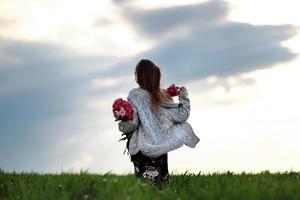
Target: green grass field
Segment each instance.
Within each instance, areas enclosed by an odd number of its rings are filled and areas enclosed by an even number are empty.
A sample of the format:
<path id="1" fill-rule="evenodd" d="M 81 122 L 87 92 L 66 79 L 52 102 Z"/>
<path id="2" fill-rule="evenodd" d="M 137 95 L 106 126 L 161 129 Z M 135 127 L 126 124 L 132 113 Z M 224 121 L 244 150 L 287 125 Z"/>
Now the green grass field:
<path id="1" fill-rule="evenodd" d="M 118 200 L 125 199 L 137 199 L 141 200 L 164 199 L 180 200 L 187 199 L 206 199 L 217 200 L 226 199 L 230 200 L 239 199 L 250 199 L 248 200 L 260 199 L 264 200 L 271 199 L 285 200 L 294 199 L 300 200 L 300 173 L 295 172 L 277 173 L 269 173 L 268 171 L 257 174 L 247 174 L 249 173 L 234 174 L 230 172 L 224 173 L 202 174 L 201 173 L 195 174 L 188 173 L 180 174 L 171 174 L 170 181 L 170 185 L 165 185 L 160 189 L 150 184 L 140 184 L 136 179 L 133 174 L 123 175 L 117 175 L 109 173 L 105 174 L 92 174 L 85 171 L 78 173 L 44 174 L 30 173 L 7 173 L 0 169 L 0 199 L 64 199 L 114 199 Z"/>

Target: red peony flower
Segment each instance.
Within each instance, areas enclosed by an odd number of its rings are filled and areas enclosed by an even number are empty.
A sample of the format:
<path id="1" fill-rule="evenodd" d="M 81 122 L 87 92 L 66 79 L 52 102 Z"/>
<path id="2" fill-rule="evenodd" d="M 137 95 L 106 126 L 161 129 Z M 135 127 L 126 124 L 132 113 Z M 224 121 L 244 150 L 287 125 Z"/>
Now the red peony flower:
<path id="1" fill-rule="evenodd" d="M 167 88 L 167 92 L 170 96 L 175 97 L 173 96 L 178 96 L 179 94 L 179 89 L 178 91 L 179 87 L 176 87 L 175 84 L 170 84 L 172 85 Z"/>
<path id="2" fill-rule="evenodd" d="M 133 116 L 133 110 L 131 105 L 129 101 L 124 100 L 121 98 L 119 98 L 115 100 L 112 106 L 112 109 L 115 119 L 116 117 L 115 121 L 122 120 L 126 121 L 128 120 L 132 120 Z"/>

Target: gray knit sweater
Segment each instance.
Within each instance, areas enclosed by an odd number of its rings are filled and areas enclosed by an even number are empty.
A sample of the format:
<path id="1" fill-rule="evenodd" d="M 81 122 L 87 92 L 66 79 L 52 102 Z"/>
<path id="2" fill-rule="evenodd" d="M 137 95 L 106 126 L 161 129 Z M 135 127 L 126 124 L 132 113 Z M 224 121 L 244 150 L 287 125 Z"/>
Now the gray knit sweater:
<path id="1" fill-rule="evenodd" d="M 157 111 L 152 111 L 150 101 L 150 93 L 146 90 L 140 87 L 131 90 L 127 98 L 133 108 L 134 112 L 133 119 L 129 121 L 119 121 L 118 125 L 120 131 L 126 133 L 133 132 L 129 144 L 129 153 L 132 155 L 136 154 L 139 150 L 145 155 L 154 158 L 185 145 L 194 148 L 200 139 L 195 134 L 187 120 L 190 114 L 190 101 L 188 97 L 188 93 L 185 88 L 180 92 L 179 99 L 179 103 L 169 102 L 171 103 L 161 103 Z"/>

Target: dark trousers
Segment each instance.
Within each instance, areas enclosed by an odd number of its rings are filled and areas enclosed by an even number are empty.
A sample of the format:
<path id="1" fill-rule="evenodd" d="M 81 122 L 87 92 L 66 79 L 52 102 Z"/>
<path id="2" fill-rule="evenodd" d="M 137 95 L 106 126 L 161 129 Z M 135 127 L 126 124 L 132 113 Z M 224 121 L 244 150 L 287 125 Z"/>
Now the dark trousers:
<path id="1" fill-rule="evenodd" d="M 137 178 L 143 181 L 149 180 L 155 184 L 165 183 L 169 183 L 168 161 L 167 157 L 167 153 L 160 156 L 156 158 L 151 158 L 144 155 L 139 151 L 136 155 L 131 155 L 131 161 L 133 162 L 134 168 L 134 172 Z"/>

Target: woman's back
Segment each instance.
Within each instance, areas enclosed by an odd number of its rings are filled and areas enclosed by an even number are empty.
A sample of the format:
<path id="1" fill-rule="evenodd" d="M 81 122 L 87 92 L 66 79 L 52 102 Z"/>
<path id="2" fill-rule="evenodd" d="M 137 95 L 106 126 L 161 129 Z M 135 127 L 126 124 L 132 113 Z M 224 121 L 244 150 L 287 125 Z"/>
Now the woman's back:
<path id="1" fill-rule="evenodd" d="M 131 90 L 127 98 L 132 105 L 135 113 L 133 120 L 130 122 L 119 122 L 119 130 L 123 132 L 133 132 L 131 138 L 129 145 L 129 151 L 132 156 L 139 151 L 150 157 L 157 157 L 165 153 L 176 149 L 185 144 L 190 147 L 194 147 L 199 140 L 193 131 L 190 125 L 186 122 L 189 116 L 190 110 L 190 103 L 186 89 L 184 88 L 179 96 L 179 103 L 170 102 L 166 103 L 166 102 L 161 103 L 157 110 L 151 109 L 151 104 L 149 100 L 149 93 L 145 90 L 139 87 Z"/>

